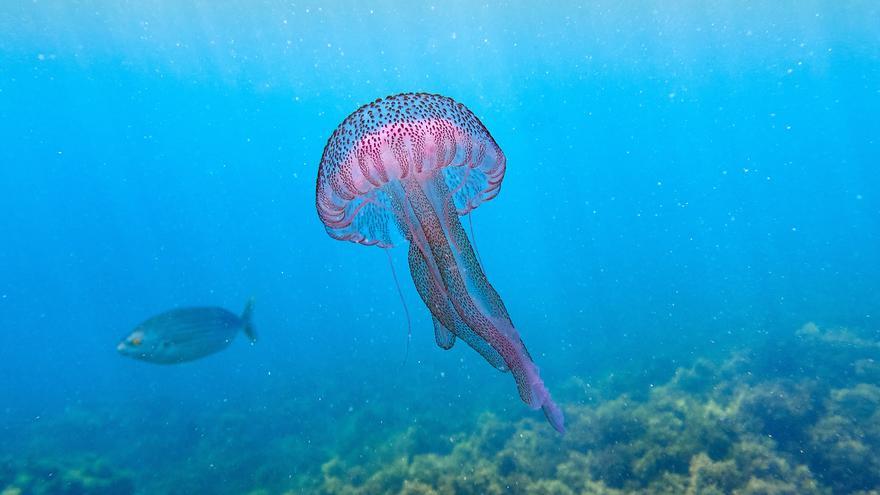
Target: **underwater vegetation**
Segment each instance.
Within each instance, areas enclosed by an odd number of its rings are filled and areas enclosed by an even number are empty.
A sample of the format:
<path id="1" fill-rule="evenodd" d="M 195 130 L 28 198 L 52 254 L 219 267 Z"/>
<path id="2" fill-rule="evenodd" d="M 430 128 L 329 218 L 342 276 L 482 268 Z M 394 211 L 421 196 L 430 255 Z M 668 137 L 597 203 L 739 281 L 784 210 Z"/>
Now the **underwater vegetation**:
<path id="1" fill-rule="evenodd" d="M 246 493 L 252 495 L 308 493 L 352 495 L 392 494 L 407 495 L 498 494 L 561 495 L 683 494 L 792 495 L 880 495 L 880 386 L 880 339 L 876 334 L 840 329 L 825 329 L 810 323 L 783 339 L 774 339 L 763 346 L 730 351 L 723 359 L 696 358 L 656 385 L 643 380 L 640 389 L 620 394 L 602 377 L 571 377 L 559 391 L 567 419 L 567 434 L 560 436 L 544 421 L 522 414 L 490 412 L 492 400 L 447 417 L 429 413 L 418 417 L 367 390 L 333 387 L 332 380 L 307 385 L 339 392 L 338 397 L 328 393 L 324 407 L 334 414 L 312 415 L 314 404 L 299 392 L 278 395 L 279 403 L 248 411 L 247 401 L 208 409 L 195 416 L 164 404 L 137 404 L 141 417 L 120 412 L 117 405 L 94 409 L 70 408 L 61 417 L 47 418 L 21 431 L 13 445 L 0 445 L 0 494 Z M 140 430 L 152 433 L 120 442 L 121 433 Z M 417 398 L 428 403 L 433 391 Z"/>
<path id="2" fill-rule="evenodd" d="M 467 494 L 601 495 L 644 494 L 856 494 L 876 494 L 880 479 L 880 388 L 875 385 L 879 343 L 843 330 L 822 330 L 808 323 L 792 337 L 769 348 L 737 353 L 718 363 L 699 358 L 691 367 L 680 368 L 666 384 L 651 388 L 645 399 L 634 400 L 626 394 L 591 405 L 572 405 L 564 408 L 569 421 L 568 433 L 562 438 L 549 435 L 547 429 L 529 417 L 512 422 L 484 413 L 475 432 L 446 439 L 445 449 L 415 454 L 410 449 L 420 433 L 413 428 L 402 431 L 368 462 L 338 456 L 324 464 L 321 493 L 346 495 L 387 493 L 436 495 Z M 583 380 L 571 379 L 571 389 L 583 386 Z M 794 373 L 779 374 L 797 362 Z M 774 346 L 787 349 L 785 353 L 774 353 Z"/>
<path id="3" fill-rule="evenodd" d="M 0 494 L 5 495 L 127 495 L 135 493 L 134 483 L 130 473 L 115 468 L 112 464 L 97 456 L 89 455 L 77 458 L 61 456 L 57 459 L 24 460 L 11 458 L 0 458 Z"/>

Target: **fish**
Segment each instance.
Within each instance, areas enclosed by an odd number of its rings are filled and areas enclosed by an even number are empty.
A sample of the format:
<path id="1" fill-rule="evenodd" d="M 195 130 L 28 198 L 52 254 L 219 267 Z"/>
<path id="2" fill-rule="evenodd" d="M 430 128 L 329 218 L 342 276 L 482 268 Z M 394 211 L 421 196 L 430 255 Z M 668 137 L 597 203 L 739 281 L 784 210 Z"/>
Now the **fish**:
<path id="1" fill-rule="evenodd" d="M 118 343 L 117 350 L 121 355 L 143 361 L 159 364 L 176 364 L 195 360 L 218 352 L 226 348 L 240 332 L 244 333 L 252 344 L 256 343 L 257 337 L 252 321 L 253 307 L 253 298 L 247 304 L 240 316 L 220 307 L 189 307 L 174 309 L 154 316 L 137 325 L 132 332 Z"/>

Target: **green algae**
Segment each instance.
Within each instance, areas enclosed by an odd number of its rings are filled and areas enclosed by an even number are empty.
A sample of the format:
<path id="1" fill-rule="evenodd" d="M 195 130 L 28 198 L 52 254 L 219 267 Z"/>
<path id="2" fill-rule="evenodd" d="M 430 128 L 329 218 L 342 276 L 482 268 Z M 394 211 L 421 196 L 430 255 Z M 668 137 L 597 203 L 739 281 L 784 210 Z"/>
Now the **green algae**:
<path id="1" fill-rule="evenodd" d="M 155 405 L 158 421 L 144 424 L 144 417 L 121 413 L 112 403 L 104 409 L 68 408 L 63 415 L 38 421 L 20 433 L 15 455 L 0 450 L 0 491 L 1 495 L 52 494 L 210 493 L 360 495 L 626 495 L 760 495 L 824 495 L 837 494 L 876 495 L 880 479 L 880 390 L 874 379 L 880 346 L 871 336 L 844 329 L 824 330 L 810 323 L 788 337 L 761 348 L 736 349 L 720 359 L 697 358 L 660 380 L 643 381 L 641 389 L 621 394 L 603 378 L 571 377 L 559 388 L 569 432 L 559 436 L 540 418 L 518 410 L 485 412 L 485 402 L 451 416 L 417 414 L 363 391 L 343 387 L 322 399 L 323 407 L 336 413 L 316 416 L 313 402 L 293 393 L 278 403 L 253 410 L 227 405 L 208 408 L 198 418 Z M 405 393 L 421 394 L 414 403 L 430 404 L 441 392 L 414 387 Z M 134 444 L 117 441 L 121 432 L 150 431 Z"/>
<path id="2" fill-rule="evenodd" d="M 560 437 L 532 417 L 509 422 L 493 414 L 482 414 L 473 433 L 459 435 L 451 452 L 412 455 L 402 441 L 365 463 L 338 455 L 326 463 L 320 493 L 328 494 L 368 495 L 381 493 L 585 495 L 654 494 L 818 495 L 835 493 L 866 493 L 880 482 L 880 387 L 859 381 L 866 373 L 850 372 L 871 362 L 878 344 L 845 330 L 824 331 L 809 323 L 787 342 L 801 363 L 796 372 L 781 377 L 770 357 L 754 351 L 735 353 L 719 363 L 700 358 L 691 366 L 678 369 L 665 385 L 653 387 L 638 400 L 626 394 L 610 399 L 601 399 L 578 377 L 567 390 L 581 391 L 589 397 L 565 408 L 569 432 Z M 824 382 L 821 372 L 838 378 Z"/>
<path id="3" fill-rule="evenodd" d="M 25 461 L 7 458 L 0 461 L 0 495 L 129 495 L 135 493 L 134 482 L 130 472 L 124 470 L 116 469 L 104 459 L 94 456 L 83 456 L 75 458 L 66 457 L 52 460 L 44 459 Z"/>

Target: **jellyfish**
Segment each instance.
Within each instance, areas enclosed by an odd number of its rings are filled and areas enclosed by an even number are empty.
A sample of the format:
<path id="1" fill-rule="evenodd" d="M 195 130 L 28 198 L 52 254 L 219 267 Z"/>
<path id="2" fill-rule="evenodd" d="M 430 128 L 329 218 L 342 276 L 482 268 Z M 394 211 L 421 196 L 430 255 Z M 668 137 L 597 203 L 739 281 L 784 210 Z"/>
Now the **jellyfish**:
<path id="1" fill-rule="evenodd" d="M 533 409 L 542 409 L 551 426 L 564 433 L 564 416 L 549 394 L 498 293 L 490 284 L 459 219 L 499 193 L 506 166 L 505 155 L 480 120 L 462 104 L 442 95 L 406 93 L 375 100 L 350 114 L 333 133 L 325 146 L 318 173 L 316 191 L 316 210 L 330 237 L 387 249 L 408 241 L 408 263 L 417 292 L 431 313 L 437 346 L 448 350 L 460 338 L 498 370 L 513 374 L 521 399 Z"/>

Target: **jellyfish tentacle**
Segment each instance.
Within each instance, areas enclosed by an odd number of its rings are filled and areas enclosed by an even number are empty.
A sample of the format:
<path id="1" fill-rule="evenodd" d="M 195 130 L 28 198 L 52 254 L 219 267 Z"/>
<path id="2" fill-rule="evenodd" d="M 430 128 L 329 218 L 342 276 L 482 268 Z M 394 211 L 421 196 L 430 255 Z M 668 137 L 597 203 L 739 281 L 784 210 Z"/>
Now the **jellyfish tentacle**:
<path id="1" fill-rule="evenodd" d="M 391 273 L 405 314 L 407 325 L 407 335 L 404 359 L 401 366 L 405 365 L 408 358 L 412 337 L 412 325 L 409 311 L 398 280 L 390 252 L 390 248 L 386 248 L 385 251 L 388 260 Z"/>

